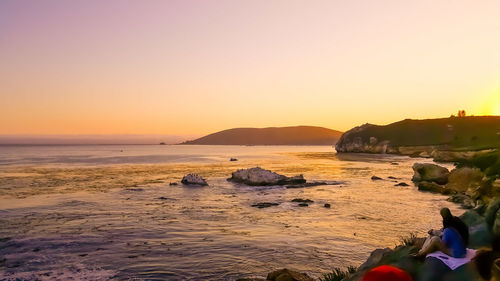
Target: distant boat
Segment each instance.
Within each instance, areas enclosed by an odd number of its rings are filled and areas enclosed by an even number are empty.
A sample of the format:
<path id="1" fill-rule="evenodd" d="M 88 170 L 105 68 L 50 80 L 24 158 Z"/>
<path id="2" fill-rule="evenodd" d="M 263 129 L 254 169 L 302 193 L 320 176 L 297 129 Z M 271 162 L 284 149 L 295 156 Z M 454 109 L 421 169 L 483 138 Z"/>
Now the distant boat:
<path id="1" fill-rule="evenodd" d="M 164 142 L 160 142 L 159 145 L 166 145 L 166 143 Z"/>

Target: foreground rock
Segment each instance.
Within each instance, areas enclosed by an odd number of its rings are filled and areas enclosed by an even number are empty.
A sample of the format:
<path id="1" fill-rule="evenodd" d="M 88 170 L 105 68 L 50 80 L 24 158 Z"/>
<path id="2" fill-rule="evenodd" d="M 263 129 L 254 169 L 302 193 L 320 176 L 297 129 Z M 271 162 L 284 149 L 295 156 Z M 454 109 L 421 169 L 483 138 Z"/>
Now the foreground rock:
<path id="1" fill-rule="evenodd" d="M 291 177 L 284 176 L 271 171 L 263 169 L 259 167 L 255 167 L 248 169 L 241 169 L 237 171 L 232 173 L 232 177 L 227 180 L 229 181 L 239 183 L 241 183 L 252 186 L 265 186 L 276 185 L 299 184 L 304 184 L 307 182 L 302 175 Z"/>
<path id="2" fill-rule="evenodd" d="M 411 181 L 417 182 L 426 181 L 430 182 L 434 182 L 438 184 L 446 184 L 448 181 L 448 177 L 450 173 L 447 168 L 439 166 L 434 164 L 424 163 L 415 163 L 412 168 L 414 171 L 414 175 Z"/>
<path id="3" fill-rule="evenodd" d="M 266 279 L 260 278 L 244 278 L 238 279 L 235 281 L 313 281 L 315 280 L 307 275 L 307 274 L 294 271 L 285 268 L 283 269 L 274 271 L 268 274 Z"/>
<path id="4" fill-rule="evenodd" d="M 204 179 L 200 176 L 196 174 L 188 174 L 182 178 L 181 183 L 182 183 L 186 185 L 193 185 L 204 186 L 208 186 L 208 184 L 205 179 Z"/>
<path id="5" fill-rule="evenodd" d="M 313 281 L 315 280 L 307 275 L 307 274 L 289 270 L 287 268 L 279 270 L 269 273 L 266 280 L 273 281 Z"/>

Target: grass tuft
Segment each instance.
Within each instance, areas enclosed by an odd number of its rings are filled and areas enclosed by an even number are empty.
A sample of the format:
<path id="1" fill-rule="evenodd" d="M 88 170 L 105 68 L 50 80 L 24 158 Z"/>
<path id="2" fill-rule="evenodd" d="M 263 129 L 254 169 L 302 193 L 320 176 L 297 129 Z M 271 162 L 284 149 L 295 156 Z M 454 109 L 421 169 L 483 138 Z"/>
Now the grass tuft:
<path id="1" fill-rule="evenodd" d="M 340 281 L 347 277 L 351 274 L 355 272 L 356 272 L 357 268 L 353 266 L 349 266 L 346 270 L 343 270 L 339 268 L 334 268 L 331 273 L 322 274 L 324 275 L 318 279 L 321 281 Z"/>

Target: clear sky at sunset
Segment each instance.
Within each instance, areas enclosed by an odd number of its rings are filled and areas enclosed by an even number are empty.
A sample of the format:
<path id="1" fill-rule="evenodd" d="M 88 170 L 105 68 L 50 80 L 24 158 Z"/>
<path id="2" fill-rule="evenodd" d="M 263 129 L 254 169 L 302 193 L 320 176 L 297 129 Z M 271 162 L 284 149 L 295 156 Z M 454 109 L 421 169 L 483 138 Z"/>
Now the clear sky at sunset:
<path id="1" fill-rule="evenodd" d="M 150 1 L 41 1 L 5 0 L 0 2 L 0 134 L 204 134 L 235 127 L 256 127 L 306 125 L 322 126 L 343 131 L 364 123 L 386 124 L 408 118 L 447 117 L 461 108 L 474 115 L 500 115 L 500 1 L 475 1 L 465 0 L 443 1 L 302 1 L 283 0 L 213 1 L 208 0 Z"/>

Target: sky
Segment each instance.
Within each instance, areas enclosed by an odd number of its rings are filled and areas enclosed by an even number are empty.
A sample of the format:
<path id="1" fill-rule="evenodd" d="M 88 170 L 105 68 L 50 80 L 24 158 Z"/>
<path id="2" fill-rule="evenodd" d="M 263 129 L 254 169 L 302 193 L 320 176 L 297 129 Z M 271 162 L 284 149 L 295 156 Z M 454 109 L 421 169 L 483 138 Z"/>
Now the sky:
<path id="1" fill-rule="evenodd" d="M 409 118 L 417 119 L 447 117 L 461 109 L 472 115 L 500 115 L 500 1 L 445 0 L 441 1 L 362 1 L 226 0 L 133 1 L 119 0 L 46 1 L 2 0 L 0 4 L 0 134 L 146 134 L 201 135 L 235 127 L 259 127 L 305 125 L 321 126 L 343 131 L 364 123 L 386 124 Z"/>

